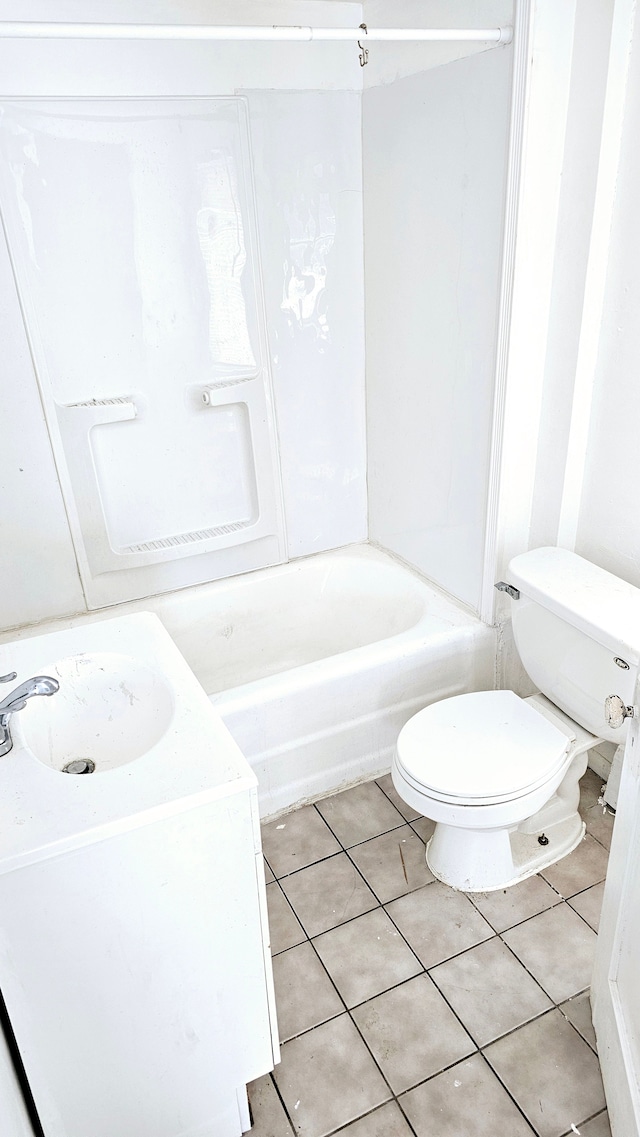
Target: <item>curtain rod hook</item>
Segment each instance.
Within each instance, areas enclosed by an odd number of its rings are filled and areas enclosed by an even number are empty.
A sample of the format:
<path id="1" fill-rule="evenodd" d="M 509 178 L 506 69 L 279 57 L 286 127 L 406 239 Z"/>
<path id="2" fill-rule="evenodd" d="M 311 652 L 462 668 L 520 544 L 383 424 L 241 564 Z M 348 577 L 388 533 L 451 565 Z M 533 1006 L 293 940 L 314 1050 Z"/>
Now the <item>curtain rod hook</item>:
<path id="1" fill-rule="evenodd" d="M 359 58 L 360 66 L 363 67 L 368 63 L 368 49 L 364 48 L 359 39 L 357 43 L 360 49 Z M 362 23 L 358 26 L 367 34 L 368 29 L 366 23 Z"/>

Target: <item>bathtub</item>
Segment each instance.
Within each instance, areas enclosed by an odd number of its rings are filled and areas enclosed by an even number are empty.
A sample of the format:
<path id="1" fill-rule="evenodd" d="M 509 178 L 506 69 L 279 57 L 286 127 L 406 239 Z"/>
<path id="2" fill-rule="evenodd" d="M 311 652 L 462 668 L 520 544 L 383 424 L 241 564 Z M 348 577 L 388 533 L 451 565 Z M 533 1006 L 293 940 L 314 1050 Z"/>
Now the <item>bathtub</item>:
<path id="1" fill-rule="evenodd" d="M 495 632 L 389 556 L 369 546 L 355 546 L 158 598 L 153 606 L 194 671 L 258 777 L 261 816 L 266 817 L 388 770 L 398 732 L 410 716 L 432 701 L 455 694 L 494 687 Z"/>
<path id="2" fill-rule="evenodd" d="M 409 717 L 432 701 L 471 690 L 494 687 L 495 632 L 384 552 L 365 545 L 317 555 L 280 566 L 115 607 L 77 619 L 24 630 L 23 635 L 135 611 L 154 611 L 165 625 L 257 775 L 261 816 L 267 817 L 388 770 L 398 732 Z M 1 638 L 17 638 L 14 631 Z"/>

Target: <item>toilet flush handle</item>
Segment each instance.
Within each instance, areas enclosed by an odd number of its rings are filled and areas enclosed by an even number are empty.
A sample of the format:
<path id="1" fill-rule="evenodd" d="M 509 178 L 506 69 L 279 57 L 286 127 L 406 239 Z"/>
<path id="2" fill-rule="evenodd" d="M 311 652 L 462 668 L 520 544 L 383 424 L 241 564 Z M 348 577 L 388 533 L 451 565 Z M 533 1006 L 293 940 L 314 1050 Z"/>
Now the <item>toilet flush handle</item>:
<path id="1" fill-rule="evenodd" d="M 504 581 L 498 581 L 494 586 L 496 590 L 507 593 L 512 599 L 516 600 L 520 599 L 520 592 L 518 589 Z"/>
<path id="2" fill-rule="evenodd" d="M 610 695 L 605 699 L 604 708 L 606 721 L 609 726 L 616 729 L 622 726 L 626 718 L 635 716 L 635 707 L 626 705 L 618 695 Z"/>

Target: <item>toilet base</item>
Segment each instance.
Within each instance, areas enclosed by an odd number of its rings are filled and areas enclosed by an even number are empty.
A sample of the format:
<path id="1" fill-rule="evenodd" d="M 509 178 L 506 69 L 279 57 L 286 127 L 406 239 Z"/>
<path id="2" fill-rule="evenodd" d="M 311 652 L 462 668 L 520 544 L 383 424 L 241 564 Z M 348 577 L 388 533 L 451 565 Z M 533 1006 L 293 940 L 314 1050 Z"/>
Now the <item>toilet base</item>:
<path id="1" fill-rule="evenodd" d="M 463 829 L 438 822 L 426 850 L 427 865 L 437 879 L 455 889 L 465 892 L 488 892 L 508 887 L 521 881 L 563 858 L 575 849 L 585 834 L 585 825 L 577 811 L 563 820 L 544 829 L 544 836 L 548 839 L 548 844 L 539 844 L 540 833 L 527 833 L 515 828 L 510 831 L 503 829 Z"/>

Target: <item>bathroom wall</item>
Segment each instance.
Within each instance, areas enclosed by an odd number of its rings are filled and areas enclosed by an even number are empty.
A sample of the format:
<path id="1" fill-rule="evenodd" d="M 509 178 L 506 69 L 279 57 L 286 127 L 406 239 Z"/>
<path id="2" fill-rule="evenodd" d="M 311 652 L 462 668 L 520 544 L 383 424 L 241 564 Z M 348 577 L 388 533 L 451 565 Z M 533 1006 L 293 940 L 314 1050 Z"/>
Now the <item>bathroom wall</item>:
<path id="1" fill-rule="evenodd" d="M 640 450 L 638 425 L 640 421 L 640 385 L 638 378 L 640 355 L 640 220 L 638 208 L 640 193 L 640 155 L 637 141 L 640 134 L 640 20 L 636 12 L 628 79 L 618 175 L 609 249 L 609 258 L 584 481 L 575 551 L 640 588 L 640 512 L 638 508 L 638 487 L 640 483 Z"/>
<path id="2" fill-rule="evenodd" d="M 360 104 L 361 73 L 354 45 L 284 45 L 122 42 L 117 43 L 0 41 L 1 93 L 2 97 L 173 96 L 201 97 L 240 94 L 249 105 L 267 334 L 279 444 L 287 541 L 283 556 L 297 556 L 365 538 L 366 523 Z M 81 610 L 85 602 L 18 304 L 4 245 L 0 250 L 0 315 L 4 349 L 11 377 L 4 390 L 4 435 L 9 440 L 0 453 L 0 498 L 4 523 L 5 586 L 0 597 L 0 626 L 7 627 Z M 200 21 L 211 17 L 211 6 L 194 0 L 177 8 L 174 2 L 136 3 L 60 1 L 56 2 L 0 2 L 0 19 L 15 19 Z M 216 22 L 353 24 L 362 18 L 359 4 L 250 0 L 241 6 L 224 1 L 215 5 Z M 208 568 L 196 580 L 217 575 Z"/>
<path id="3" fill-rule="evenodd" d="M 540 427 L 537 445 L 536 473 L 529 543 L 530 547 L 558 543 L 564 481 L 576 370 L 580 345 L 598 172 L 614 0 L 583 0 L 576 6 L 571 73 L 553 274 Z"/>
<path id="4" fill-rule="evenodd" d="M 496 329 L 500 282 L 504 192 L 510 104 L 511 47 L 498 47 L 363 92 L 367 386 L 370 538 L 395 552 L 475 610 L 480 602 L 494 383 Z M 485 26 L 479 16 L 471 26 Z"/>
<path id="5" fill-rule="evenodd" d="M 363 0 L 363 19 L 372 27 L 452 28 L 489 29 L 512 25 L 514 17 L 514 0 Z M 363 69 L 364 88 L 392 83 L 398 79 L 493 49 L 494 46 L 481 41 L 401 42 L 369 45 L 368 65 Z M 362 35 L 363 46 L 367 46 L 366 35 Z"/>
<path id="6" fill-rule="evenodd" d="M 637 378 L 639 347 L 637 312 L 640 292 L 640 234 L 637 205 L 640 182 L 637 141 L 640 118 L 640 37 L 637 15 L 633 43 L 629 43 L 626 6 L 610 0 L 582 0 L 577 6 L 550 310 L 532 514 L 527 547 L 560 543 L 640 587 L 640 531 L 635 490 L 640 476 L 636 425 L 640 411 Z M 577 465 L 577 481 L 566 510 L 565 476 L 573 413 L 587 425 L 583 473 Z M 620 23 L 612 44 L 612 22 L 616 13 Z M 563 525 L 563 511 L 577 514 Z M 627 56 L 630 70 L 625 80 Z M 617 134 L 621 130 L 619 155 Z"/>

